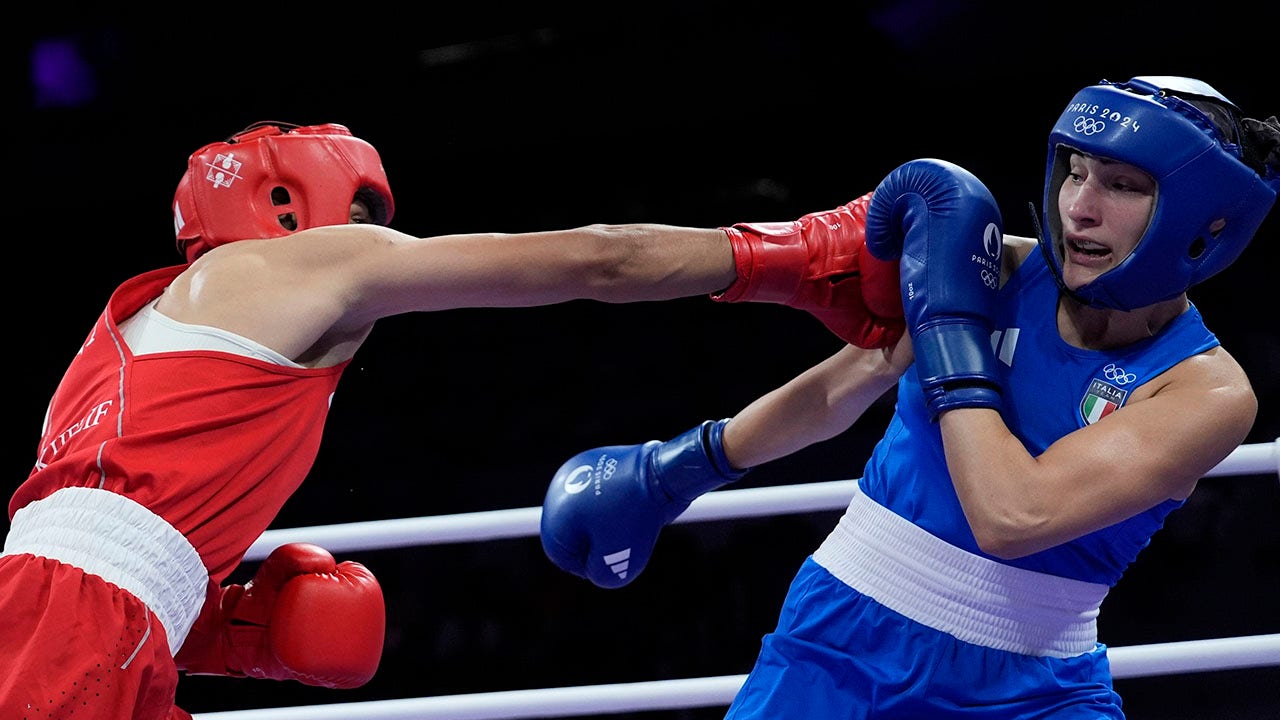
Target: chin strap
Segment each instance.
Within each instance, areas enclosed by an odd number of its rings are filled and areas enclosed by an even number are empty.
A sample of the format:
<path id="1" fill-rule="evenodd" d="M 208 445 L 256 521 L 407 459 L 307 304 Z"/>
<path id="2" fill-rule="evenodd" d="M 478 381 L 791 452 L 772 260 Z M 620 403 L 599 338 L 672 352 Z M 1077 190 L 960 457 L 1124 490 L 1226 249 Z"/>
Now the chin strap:
<path id="1" fill-rule="evenodd" d="M 1042 253 L 1054 279 L 1059 288 L 1060 292 L 1082 304 L 1088 304 L 1067 287 L 1063 278 L 1059 261 L 1054 255 L 1051 245 L 1052 239 L 1045 234 L 1038 216 L 1037 208 L 1034 202 L 1029 202 L 1028 205 L 1039 248 Z"/>

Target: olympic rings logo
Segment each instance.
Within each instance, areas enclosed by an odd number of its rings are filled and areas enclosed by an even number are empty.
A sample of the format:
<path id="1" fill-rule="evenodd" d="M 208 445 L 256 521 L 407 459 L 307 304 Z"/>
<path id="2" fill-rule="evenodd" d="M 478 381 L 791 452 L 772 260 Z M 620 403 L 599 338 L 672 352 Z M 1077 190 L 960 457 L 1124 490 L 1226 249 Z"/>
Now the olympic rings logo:
<path id="1" fill-rule="evenodd" d="M 988 270 L 985 269 L 981 271 L 981 279 L 988 288 L 995 289 L 998 284 L 998 275 Z"/>
<path id="2" fill-rule="evenodd" d="M 618 464 L 617 458 L 611 457 L 605 462 L 602 475 L 604 480 L 609 480 L 616 471 Z"/>
<path id="3" fill-rule="evenodd" d="M 592 477 L 595 470 L 600 466 L 601 481 L 608 481 L 617 471 L 618 462 L 616 458 L 609 456 L 603 456 L 604 463 L 597 459 L 597 465 L 583 464 L 573 469 L 563 481 L 563 487 L 566 494 L 574 495 L 582 492 L 594 484 Z"/>
<path id="4" fill-rule="evenodd" d="M 1106 122 L 1090 117 L 1077 117 L 1073 124 L 1074 129 L 1077 133 L 1081 133 L 1087 136 L 1101 132 L 1106 129 Z"/>
<path id="5" fill-rule="evenodd" d="M 1132 373 L 1127 373 L 1121 368 L 1114 363 L 1110 363 L 1103 368 L 1103 374 L 1105 378 L 1120 385 L 1126 385 L 1137 380 L 1136 375 Z"/>

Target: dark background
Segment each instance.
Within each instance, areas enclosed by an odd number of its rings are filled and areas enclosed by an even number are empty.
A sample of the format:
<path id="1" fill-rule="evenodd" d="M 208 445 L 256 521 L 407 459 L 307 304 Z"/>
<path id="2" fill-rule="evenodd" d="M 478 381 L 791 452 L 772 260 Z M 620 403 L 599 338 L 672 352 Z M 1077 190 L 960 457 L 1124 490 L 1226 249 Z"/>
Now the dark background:
<path id="1" fill-rule="evenodd" d="M 1033 235 L 1027 202 L 1040 202 L 1047 130 L 1076 89 L 1099 80 L 1154 74 L 1198 75 L 1257 118 L 1279 112 L 1274 3 L 1234 4 L 1228 18 L 1141 3 L 1048 5 L 898 0 L 849 3 L 691 1 L 583 5 L 474 2 L 394 14 L 374 5 L 311 13 L 294 6 L 221 6 L 190 22 L 37 8 L 12 49 L 16 69 L 6 104 L 18 118 L 7 155 L 13 216 L 4 292 L 9 310 L 14 436 L 2 453 L 12 488 L 29 472 L 47 399 L 112 289 L 132 274 L 180 260 L 172 247 L 170 203 L 188 153 L 260 119 L 343 123 L 379 148 L 399 204 L 393 226 L 412 234 L 556 229 L 594 222 L 651 221 L 702 226 L 791 218 L 836 206 L 872 189 L 897 164 L 918 157 L 944 157 L 974 170 L 1000 198 L 1008 233 Z M 314 471 L 276 522 L 281 528 L 537 506 L 558 464 L 587 447 L 668 438 L 704 419 L 724 417 L 837 350 L 840 343 L 808 315 L 776 305 L 726 305 L 693 299 L 623 306 L 578 302 L 548 308 L 461 310 L 383 320 L 344 377 Z M 792 575 L 840 516 L 834 512 L 670 526 L 644 575 L 625 589 L 605 592 L 553 568 L 534 538 L 351 553 L 380 576 L 390 607 L 386 650 L 378 677 L 357 691 L 330 691 L 289 683 L 199 677 L 182 680 L 178 701 L 192 713 L 747 673 Z M 1206 479 L 1108 597 L 1100 621 L 1101 639 L 1112 647 L 1280 632 L 1280 482 L 1272 475 Z M 1255 384 L 1262 405 L 1249 444 L 1280 437 L 1280 350 L 1274 282 L 1280 227 L 1274 212 L 1239 263 L 1193 291 L 1192 298 Z M 1132 720 L 1275 717 L 1278 667 L 1116 681 Z M 843 436 L 754 471 L 739 488 L 855 478 L 889 416 L 889 398 Z M 723 707 L 608 717 L 697 720 L 722 717 Z"/>

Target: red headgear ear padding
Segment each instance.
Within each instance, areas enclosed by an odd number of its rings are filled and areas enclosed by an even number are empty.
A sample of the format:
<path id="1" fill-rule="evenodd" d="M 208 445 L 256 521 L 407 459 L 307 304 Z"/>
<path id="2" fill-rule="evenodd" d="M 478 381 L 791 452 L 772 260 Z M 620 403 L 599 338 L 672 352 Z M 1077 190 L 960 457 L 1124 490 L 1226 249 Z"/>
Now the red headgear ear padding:
<path id="1" fill-rule="evenodd" d="M 357 197 L 369 203 L 375 224 L 387 225 L 394 213 L 394 202 L 380 157 L 370 144 L 353 136 L 347 127 L 337 124 L 302 126 L 264 121 L 253 125 L 225 141 L 208 144 L 190 156 L 187 169 L 178 186 L 174 203 L 174 223 L 177 246 L 189 263 L 213 247 L 240 240 L 278 237 L 308 228 L 349 223 L 351 202 Z"/>

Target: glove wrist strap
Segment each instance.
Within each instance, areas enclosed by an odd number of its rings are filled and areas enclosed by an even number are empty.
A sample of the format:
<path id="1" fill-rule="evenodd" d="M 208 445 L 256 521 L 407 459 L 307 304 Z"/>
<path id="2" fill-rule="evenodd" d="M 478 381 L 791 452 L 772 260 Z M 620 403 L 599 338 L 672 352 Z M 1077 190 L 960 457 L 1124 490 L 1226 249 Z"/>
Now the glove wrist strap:
<path id="1" fill-rule="evenodd" d="M 985 407 L 1000 410 L 1002 406 L 1001 385 L 988 328 L 974 320 L 966 318 L 951 318 L 944 322 L 928 325 L 915 332 L 912 338 L 918 374 L 932 420 L 945 410 L 963 407 Z"/>
<path id="2" fill-rule="evenodd" d="M 723 229 L 729 237 L 735 260 L 737 279 L 725 290 L 711 296 L 713 300 L 721 302 L 768 302 L 786 304 L 794 298 L 805 277 L 809 260 L 808 251 L 802 237 L 802 229 L 796 222 L 741 224 Z"/>
<path id="3" fill-rule="evenodd" d="M 686 504 L 706 493 L 739 479 L 749 471 L 733 469 L 725 455 L 723 447 L 723 429 L 728 419 L 717 421 L 706 421 L 663 444 L 653 455 L 654 478 L 662 492 L 673 500 Z"/>

